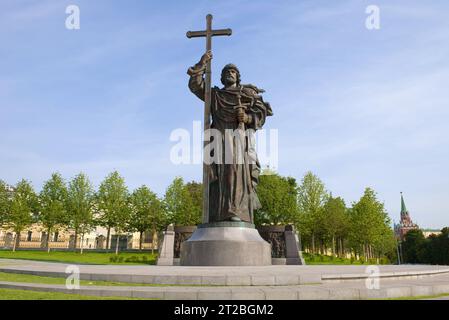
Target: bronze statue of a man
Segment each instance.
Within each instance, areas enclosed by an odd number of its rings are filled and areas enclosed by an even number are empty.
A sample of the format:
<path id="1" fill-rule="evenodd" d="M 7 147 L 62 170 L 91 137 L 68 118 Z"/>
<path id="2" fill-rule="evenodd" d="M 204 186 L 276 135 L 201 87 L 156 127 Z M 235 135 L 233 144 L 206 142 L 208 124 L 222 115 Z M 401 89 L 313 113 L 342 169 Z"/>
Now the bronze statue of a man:
<path id="1" fill-rule="evenodd" d="M 213 87 L 211 93 L 211 104 L 210 109 L 212 118 L 211 129 L 219 132 L 221 141 L 214 141 L 219 142 L 221 147 L 213 149 L 213 153 L 220 153 L 211 155 L 214 160 L 209 167 L 209 222 L 228 221 L 243 221 L 253 223 L 253 211 L 261 207 L 256 192 L 260 171 L 260 165 L 255 150 L 254 140 L 248 133 L 260 129 L 264 124 L 267 116 L 273 115 L 269 102 L 264 102 L 261 95 L 264 91 L 253 85 L 244 85 L 240 83 L 240 72 L 234 64 L 228 64 L 222 69 L 221 80 L 224 88 Z M 190 90 L 199 98 L 204 101 L 205 97 L 205 88 L 204 77 L 207 63 L 212 57 L 211 52 L 206 52 L 198 63 L 188 70 Z M 243 158 L 236 152 L 240 147 L 243 153 Z"/>

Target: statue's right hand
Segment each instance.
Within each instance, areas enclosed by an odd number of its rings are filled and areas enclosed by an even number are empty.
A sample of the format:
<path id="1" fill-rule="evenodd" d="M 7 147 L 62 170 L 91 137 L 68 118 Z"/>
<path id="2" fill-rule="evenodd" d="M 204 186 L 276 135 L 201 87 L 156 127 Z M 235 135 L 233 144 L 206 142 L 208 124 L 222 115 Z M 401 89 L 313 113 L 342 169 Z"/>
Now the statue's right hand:
<path id="1" fill-rule="evenodd" d="M 210 50 L 208 51 L 202 56 L 200 61 L 203 65 L 210 61 L 213 57 L 212 53 Z"/>

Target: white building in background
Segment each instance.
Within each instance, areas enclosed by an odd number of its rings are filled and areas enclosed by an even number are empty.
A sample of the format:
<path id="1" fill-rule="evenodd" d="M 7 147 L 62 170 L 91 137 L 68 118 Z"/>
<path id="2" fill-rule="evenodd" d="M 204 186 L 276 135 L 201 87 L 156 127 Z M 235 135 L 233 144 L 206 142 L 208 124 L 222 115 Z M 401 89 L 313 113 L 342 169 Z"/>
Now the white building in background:
<path id="1" fill-rule="evenodd" d="M 435 236 L 439 236 L 437 235 L 441 234 L 441 230 L 433 229 L 422 229 L 423 234 L 425 238 L 427 238 L 433 235 Z"/>
<path id="2" fill-rule="evenodd" d="M 61 229 L 50 234 L 49 245 L 50 249 L 68 249 L 81 248 L 82 241 L 82 247 L 86 250 L 92 250 L 107 249 L 106 246 L 107 229 L 103 227 L 98 226 L 91 232 L 82 236 L 78 235 L 76 246 L 74 245 L 75 234 L 74 230 L 67 230 Z M 16 248 L 29 249 L 45 249 L 47 233 L 41 224 L 37 223 L 32 225 L 28 228 L 21 232 L 19 246 Z M 135 233 L 121 234 L 119 244 L 120 250 L 131 249 L 139 249 L 140 243 L 140 232 Z M 11 248 L 16 235 L 11 229 L 0 228 L 0 248 Z M 157 233 L 145 232 L 143 235 L 142 249 L 157 249 Z M 110 235 L 109 246 L 111 250 L 115 249 L 116 240 L 117 236 L 112 228 Z"/>

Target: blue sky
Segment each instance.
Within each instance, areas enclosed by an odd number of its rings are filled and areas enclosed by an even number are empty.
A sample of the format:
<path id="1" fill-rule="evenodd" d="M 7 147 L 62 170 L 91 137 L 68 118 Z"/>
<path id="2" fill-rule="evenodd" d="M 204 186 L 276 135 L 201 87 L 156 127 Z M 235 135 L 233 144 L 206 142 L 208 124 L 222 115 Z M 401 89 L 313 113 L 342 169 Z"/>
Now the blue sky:
<path id="1" fill-rule="evenodd" d="M 202 103 L 188 91 L 186 70 L 198 60 L 204 50 L 204 40 L 185 38 L 185 31 L 204 29 L 206 13 L 213 13 L 215 28 L 233 28 L 233 36 L 214 38 L 213 82 L 219 85 L 219 72 L 224 64 L 232 62 L 239 66 L 244 83 L 254 83 L 266 90 L 265 99 L 271 102 L 275 114 L 267 123 L 266 129 L 279 129 L 279 173 L 300 179 L 308 169 L 317 174 L 333 194 L 344 197 L 347 203 L 358 200 L 366 186 L 375 188 L 393 220 L 399 220 L 400 191 L 404 192 L 405 201 L 413 219 L 422 227 L 440 228 L 449 225 L 448 197 L 449 193 L 449 95 L 447 87 L 449 80 L 449 5 L 447 1 L 392 0 L 350 1 L 224 1 L 70 0 L 0 0 L 0 128 L 0 178 L 13 185 L 23 177 L 31 180 L 38 191 L 52 172 L 58 171 L 68 179 L 81 171 L 87 173 L 96 187 L 111 170 L 120 170 L 131 190 L 145 183 L 161 195 L 175 176 L 182 176 L 187 180 L 201 180 L 201 165 L 173 165 L 170 161 L 170 132 L 177 128 L 192 129 L 192 121 L 202 119 Z M 81 30 L 72 31 L 65 28 L 66 7 L 72 3 L 81 9 Z M 366 7 L 372 4 L 380 6 L 381 30 L 365 29 Z"/>

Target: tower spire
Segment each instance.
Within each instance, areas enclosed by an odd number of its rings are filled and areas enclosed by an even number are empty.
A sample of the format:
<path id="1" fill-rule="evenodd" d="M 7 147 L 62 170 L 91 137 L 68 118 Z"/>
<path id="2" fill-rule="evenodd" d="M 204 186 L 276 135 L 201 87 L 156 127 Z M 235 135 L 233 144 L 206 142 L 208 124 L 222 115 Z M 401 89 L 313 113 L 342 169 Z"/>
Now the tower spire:
<path id="1" fill-rule="evenodd" d="M 407 208 L 406 210 L 405 202 L 403 197 L 403 193 L 401 192 L 400 191 L 401 195 L 401 216 L 403 215 L 407 215 L 408 213 Z"/>
<path id="2" fill-rule="evenodd" d="M 401 218 L 399 223 L 395 228 L 395 232 L 397 236 L 400 240 L 403 240 L 407 232 L 414 229 L 418 229 L 418 226 L 414 223 L 413 223 L 411 219 L 408 211 L 406 207 L 402 192 L 400 192 L 401 196 L 401 210 L 400 214 Z"/>

